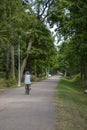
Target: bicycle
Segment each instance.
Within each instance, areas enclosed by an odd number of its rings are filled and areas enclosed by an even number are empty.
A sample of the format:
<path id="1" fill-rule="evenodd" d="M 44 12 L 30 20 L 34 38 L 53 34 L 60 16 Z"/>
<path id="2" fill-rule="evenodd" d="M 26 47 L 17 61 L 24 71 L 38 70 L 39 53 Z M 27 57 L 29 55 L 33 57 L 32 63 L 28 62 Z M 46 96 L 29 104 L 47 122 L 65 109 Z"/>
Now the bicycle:
<path id="1" fill-rule="evenodd" d="M 25 89 L 25 94 L 28 94 L 29 95 L 31 88 L 30 89 L 30 84 L 26 84 Z"/>

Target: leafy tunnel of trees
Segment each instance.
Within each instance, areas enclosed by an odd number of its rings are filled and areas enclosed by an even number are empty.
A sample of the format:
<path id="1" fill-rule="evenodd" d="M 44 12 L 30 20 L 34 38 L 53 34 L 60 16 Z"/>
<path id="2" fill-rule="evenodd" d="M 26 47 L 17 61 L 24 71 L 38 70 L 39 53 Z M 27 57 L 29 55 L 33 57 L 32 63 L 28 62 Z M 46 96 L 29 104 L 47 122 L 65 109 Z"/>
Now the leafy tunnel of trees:
<path id="1" fill-rule="evenodd" d="M 4 78 L 6 80 L 12 79 L 12 81 L 17 80 L 18 74 L 18 46 L 20 42 L 20 48 L 21 48 L 20 52 L 21 56 L 21 69 L 20 67 L 21 80 L 22 80 L 24 72 L 28 69 L 32 75 L 40 76 L 43 75 L 41 74 L 46 75 L 47 72 L 52 71 L 60 71 L 66 74 L 67 75 L 71 75 L 75 74 L 80 73 L 82 79 L 87 80 L 87 2 L 84 0 L 75 0 L 77 1 L 69 0 L 2 0 L 4 1 L 0 1 L 0 78 Z M 56 27 L 54 31 L 55 31 L 55 35 L 54 36 L 50 30 L 50 28 L 54 28 L 54 24 Z M 57 41 L 58 45 L 56 47 L 54 44 L 55 40 L 55 36 L 57 37 Z"/>

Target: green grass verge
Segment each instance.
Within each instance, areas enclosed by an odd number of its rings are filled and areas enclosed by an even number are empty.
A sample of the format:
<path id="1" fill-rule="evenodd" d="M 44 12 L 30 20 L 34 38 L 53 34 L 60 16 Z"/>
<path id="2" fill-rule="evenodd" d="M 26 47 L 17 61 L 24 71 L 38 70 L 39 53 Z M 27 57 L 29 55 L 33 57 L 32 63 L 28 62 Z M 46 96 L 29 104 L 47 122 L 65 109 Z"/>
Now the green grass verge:
<path id="1" fill-rule="evenodd" d="M 84 90 L 81 88 L 76 86 L 74 80 L 70 80 L 63 78 L 62 78 L 59 83 L 57 88 L 56 97 L 57 114 L 57 119 L 56 130 L 87 130 L 87 94 L 84 94 Z"/>

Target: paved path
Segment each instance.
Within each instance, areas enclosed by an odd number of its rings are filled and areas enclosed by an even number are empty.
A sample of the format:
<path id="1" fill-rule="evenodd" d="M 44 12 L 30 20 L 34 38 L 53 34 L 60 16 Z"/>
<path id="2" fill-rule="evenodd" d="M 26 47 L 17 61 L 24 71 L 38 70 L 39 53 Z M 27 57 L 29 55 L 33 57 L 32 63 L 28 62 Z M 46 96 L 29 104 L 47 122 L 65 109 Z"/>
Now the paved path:
<path id="1" fill-rule="evenodd" d="M 35 83 L 32 84 L 32 89 L 30 95 L 25 95 L 24 92 L 24 88 L 18 88 L 9 90 L 4 93 L 5 94 L 0 95 L 0 130 L 55 130 L 55 116 L 56 118 L 54 101 L 54 95 L 55 89 L 58 83 L 59 77 L 57 76 L 53 76 L 55 77 L 50 77 L 50 79 L 43 81 Z"/>

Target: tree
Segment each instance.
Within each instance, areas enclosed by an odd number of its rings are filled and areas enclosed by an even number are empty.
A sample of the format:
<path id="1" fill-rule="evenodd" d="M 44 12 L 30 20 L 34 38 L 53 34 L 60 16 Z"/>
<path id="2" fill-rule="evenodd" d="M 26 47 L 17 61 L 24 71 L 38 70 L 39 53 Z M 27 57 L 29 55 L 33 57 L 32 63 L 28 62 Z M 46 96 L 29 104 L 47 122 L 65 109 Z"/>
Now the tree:
<path id="1" fill-rule="evenodd" d="M 29 64 L 33 63 L 35 60 L 36 58 L 39 62 L 41 58 L 41 63 L 44 63 L 44 66 L 47 67 L 52 66 L 53 68 L 53 63 L 51 63 L 57 61 L 52 59 L 52 57 L 54 57 L 56 49 L 55 50 L 54 42 L 54 38 L 53 38 L 51 33 L 49 30 L 48 26 L 46 25 L 47 21 L 47 19 L 50 15 L 51 13 L 51 9 L 54 3 L 54 1 L 53 0 L 49 0 L 45 1 L 46 0 L 40 1 L 39 0 L 33 1 L 28 1 L 21 3 L 21 1 L 19 0 L 14 1 L 16 0 L 11 1 L 11 0 L 8 1 L 4 0 L 4 2 L 1 1 L 0 4 L 0 41 L 2 45 L 2 49 L 0 51 L 2 54 L 1 59 L 1 63 L 2 61 L 4 63 L 2 69 L 5 65 L 5 69 L 4 72 L 6 72 L 6 79 L 8 79 L 11 73 L 12 80 L 13 79 L 14 81 L 17 74 L 17 72 L 16 74 L 18 67 L 17 69 L 18 63 L 17 58 L 18 54 L 17 53 L 18 44 L 20 41 L 21 49 L 21 80 L 23 76 L 23 72 L 25 71 L 26 67 L 29 67 Z M 5 64 L 2 59 L 6 59 L 6 66 Z M 3 54 L 5 52 L 6 52 L 4 55 Z M 6 54 L 7 52 L 7 56 Z"/>
<path id="2" fill-rule="evenodd" d="M 42 0 L 44 1 L 35 0 L 37 1 L 32 1 L 32 4 L 31 1 L 27 3 L 25 1 L 25 3 L 23 2 L 24 7 L 25 5 L 25 11 L 27 8 L 29 16 L 29 17 L 33 17 L 33 22 L 31 19 L 31 21 L 27 27 L 29 27 L 29 30 L 28 31 L 31 37 L 29 40 L 29 43 L 27 48 L 28 48 L 27 52 L 30 51 L 32 43 L 34 44 L 34 39 L 35 41 L 36 39 L 35 43 L 36 42 L 38 47 L 39 44 L 40 43 L 45 40 L 46 44 L 47 42 L 46 46 L 49 46 L 47 45 L 48 43 L 47 44 L 48 39 L 46 35 L 44 40 L 44 38 L 42 35 L 40 38 L 38 37 L 43 34 L 40 33 L 42 33 L 41 26 L 42 28 L 46 26 L 43 26 L 46 21 L 47 21 L 47 17 L 50 15 L 49 12 L 51 5 L 52 7 L 53 0 L 48 0 L 46 1 Z M 22 80 L 23 72 L 24 70 L 26 65 L 29 54 L 27 53 L 23 61 L 21 68 L 21 78 Z M 33 5 L 33 9 L 32 7 Z M 39 31 L 39 35 L 38 34 Z M 46 33 L 45 31 L 44 33 Z M 33 24 L 30 24 L 31 23 Z M 33 36 L 35 37 L 32 37 Z"/>
<path id="3" fill-rule="evenodd" d="M 55 24 L 57 25 L 57 29 L 56 30 L 58 34 L 58 36 L 63 37 L 63 38 L 65 42 L 64 44 L 68 42 L 68 46 L 66 45 L 68 49 L 67 50 L 65 46 L 64 49 L 65 49 L 64 53 L 66 51 L 69 57 L 68 59 L 66 54 L 66 60 L 70 63 L 69 59 L 70 58 L 72 57 L 72 53 L 70 52 L 73 52 L 72 65 L 74 66 L 74 63 L 79 64 L 80 68 L 81 76 L 82 77 L 85 79 L 87 79 L 87 66 L 86 68 L 87 62 L 87 55 L 86 51 L 87 47 L 87 36 L 86 38 L 87 32 L 87 28 L 86 30 L 87 22 L 86 23 L 87 15 L 87 5 L 86 7 L 87 2 L 83 0 L 81 1 L 64 0 L 62 1 L 56 1 L 55 7 L 53 8 L 53 12 L 48 19 L 51 25 Z M 78 68 L 77 66 L 75 67 L 77 70 L 78 72 Z M 72 66 L 69 64 L 70 68 Z"/>
<path id="4" fill-rule="evenodd" d="M 14 40 L 19 38 L 19 36 L 18 29 L 16 28 L 21 28 L 22 24 L 23 26 L 22 20 L 23 22 L 22 17 L 22 15 L 23 17 L 25 13 L 22 5 L 20 0 L 12 1 L 8 1 L 4 0 L 4 2 L 1 2 L 0 6 L 1 14 L 0 12 L 1 16 L 1 25 L 0 23 L 1 27 L 0 25 L 1 29 L 1 33 L 2 37 L 0 37 L 1 42 L 3 42 L 2 45 L 3 43 L 7 45 L 5 46 L 8 46 L 7 43 L 8 45 L 9 43 L 9 47 L 6 47 L 7 49 L 6 51 L 8 52 L 9 49 L 11 49 L 11 65 L 12 71 L 11 69 L 12 73 L 12 79 L 15 80 L 15 63 L 14 50 L 14 46 L 18 45 L 17 40 Z"/>

